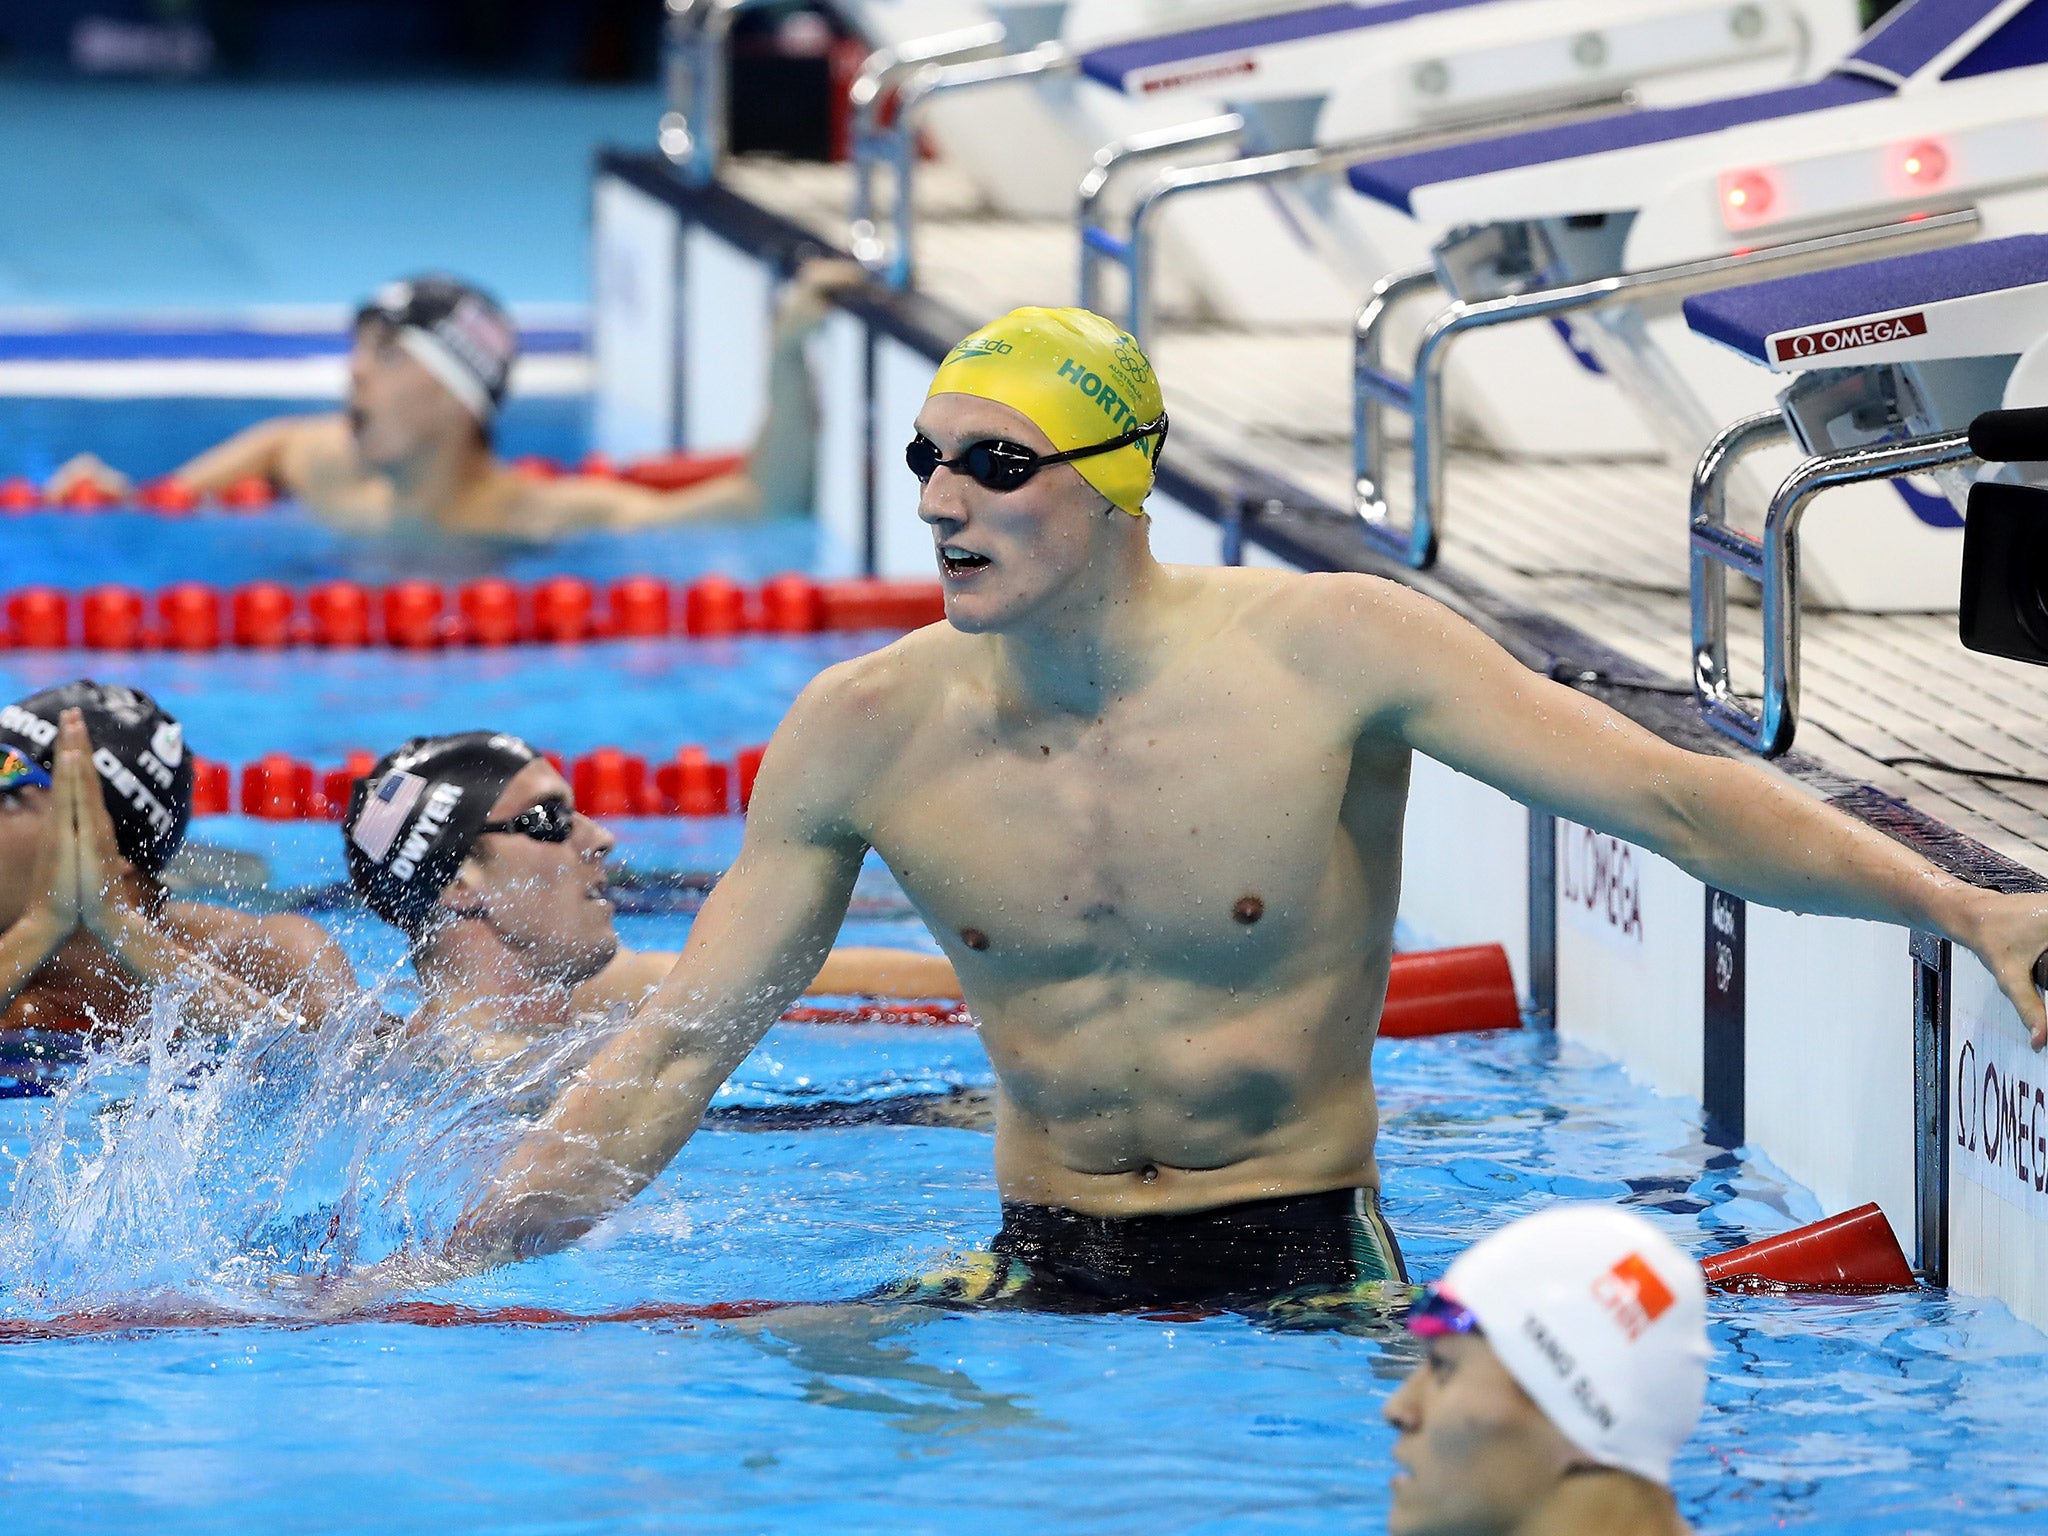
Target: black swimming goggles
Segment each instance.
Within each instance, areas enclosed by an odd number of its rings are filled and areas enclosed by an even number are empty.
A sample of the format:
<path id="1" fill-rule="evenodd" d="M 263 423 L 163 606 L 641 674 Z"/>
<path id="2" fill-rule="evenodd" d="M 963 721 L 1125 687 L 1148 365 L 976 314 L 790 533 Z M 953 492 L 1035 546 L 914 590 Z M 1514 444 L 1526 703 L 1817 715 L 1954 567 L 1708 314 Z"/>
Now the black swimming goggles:
<path id="1" fill-rule="evenodd" d="M 987 489 L 1004 493 L 1021 487 L 1044 467 L 1113 451 L 1154 435 L 1160 439 L 1152 454 L 1155 464 L 1166 438 L 1169 420 L 1163 412 L 1151 422 L 1102 443 L 1043 456 L 1012 440 L 988 439 L 971 443 L 952 459 L 942 458 L 938 446 L 920 433 L 905 448 L 906 465 L 921 483 L 928 482 L 938 468 L 944 467 L 967 476 Z"/>
<path id="2" fill-rule="evenodd" d="M 479 833 L 503 833 L 520 836 L 544 843 L 558 844 L 566 842 L 572 834 L 578 814 L 563 797 L 556 796 L 545 800 L 509 818 L 498 821 L 487 821 L 479 827 Z"/>

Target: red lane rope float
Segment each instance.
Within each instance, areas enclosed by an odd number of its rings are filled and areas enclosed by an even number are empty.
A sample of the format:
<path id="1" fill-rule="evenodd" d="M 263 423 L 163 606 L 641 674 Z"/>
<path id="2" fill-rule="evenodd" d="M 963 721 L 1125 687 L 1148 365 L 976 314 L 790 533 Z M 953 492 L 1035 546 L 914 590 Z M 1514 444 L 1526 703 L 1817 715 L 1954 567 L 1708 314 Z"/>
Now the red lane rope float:
<path id="1" fill-rule="evenodd" d="M 402 580 L 381 588 L 335 579 L 298 591 L 270 580 L 225 589 L 201 581 L 179 581 L 151 595 L 121 583 L 101 584 L 74 595 L 49 585 L 15 589 L 0 599 L 0 646 L 22 649 L 163 650 L 206 652 L 226 647 L 273 650 L 306 645 L 335 649 L 374 646 L 420 651 L 450 646 L 496 647 L 603 639 L 731 636 L 924 627 L 945 617 L 942 590 L 937 582 L 870 579 L 820 581 L 786 572 L 750 590 L 722 576 L 707 576 L 679 590 L 660 577 L 623 577 L 603 592 L 583 578 L 561 575 L 524 585 L 492 576 L 451 589 L 425 580 Z"/>
<path id="2" fill-rule="evenodd" d="M 712 1303 L 648 1302 L 601 1312 L 582 1313 L 556 1308 L 516 1304 L 497 1307 L 475 1307 L 428 1301 L 393 1301 L 318 1317 L 268 1316 L 200 1306 L 174 1311 L 91 1310 L 42 1319 L 0 1320 L 0 1344 L 173 1331 L 212 1331 L 234 1328 L 306 1329 L 315 1327 L 390 1324 L 430 1327 L 557 1327 L 599 1324 L 666 1324 L 688 1327 L 698 1323 L 740 1320 L 802 1304 L 759 1299 Z"/>
<path id="3" fill-rule="evenodd" d="M 1380 1030 L 1381 1038 L 1409 1038 L 1521 1027 L 1521 1015 L 1507 956 L 1498 944 L 1396 954 L 1391 963 L 1388 997 Z M 827 1025 L 883 1024 L 939 1027 L 972 1025 L 965 1004 L 951 1001 L 910 1003 L 879 1000 L 848 1006 L 796 1006 L 783 1013 L 782 1022 Z"/>
<path id="4" fill-rule="evenodd" d="M 1915 1289 L 1918 1285 L 1890 1224 L 1879 1206 L 1873 1202 L 1833 1217 L 1706 1258 L 1701 1265 L 1709 1284 L 1719 1289 L 1750 1293 L 1806 1290 L 1864 1292 Z"/>
<path id="5" fill-rule="evenodd" d="M 580 811 L 599 817 L 722 816 L 744 807 L 742 795 L 751 789 L 752 769 L 764 749 L 748 748 L 733 765 L 712 759 L 703 746 L 685 745 L 668 761 L 651 764 L 645 757 L 604 746 L 572 761 L 545 754 L 572 784 Z M 371 772 L 376 754 L 356 749 L 340 765 L 323 768 L 281 752 L 272 752 L 238 769 L 217 761 L 195 757 L 192 812 L 196 817 L 239 813 L 268 820 L 337 820 L 344 814 L 353 782 Z"/>
<path id="6" fill-rule="evenodd" d="M 1395 954 L 1379 1031 L 1380 1038 L 1414 1038 L 1442 1034 L 1521 1028 L 1522 1020 L 1509 961 L 1502 946 L 1494 944 Z"/>

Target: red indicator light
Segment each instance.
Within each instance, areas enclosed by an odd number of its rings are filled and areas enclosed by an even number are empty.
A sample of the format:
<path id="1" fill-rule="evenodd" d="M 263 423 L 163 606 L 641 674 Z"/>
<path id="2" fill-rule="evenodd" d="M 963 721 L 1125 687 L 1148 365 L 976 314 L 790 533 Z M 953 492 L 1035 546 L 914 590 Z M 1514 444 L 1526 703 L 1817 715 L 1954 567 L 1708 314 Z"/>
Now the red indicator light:
<path id="1" fill-rule="evenodd" d="M 1770 215 L 1777 199 L 1775 184 L 1765 173 L 1752 170 L 1724 175 L 1720 181 L 1725 222 L 1732 228 L 1745 228 L 1764 222 Z"/>
<path id="2" fill-rule="evenodd" d="M 1950 166 L 1948 153 L 1940 144 L 1932 141 L 1924 141 L 1910 146 L 1903 152 L 1899 164 L 1902 172 L 1909 182 L 1925 187 L 1938 186 L 1947 176 Z"/>

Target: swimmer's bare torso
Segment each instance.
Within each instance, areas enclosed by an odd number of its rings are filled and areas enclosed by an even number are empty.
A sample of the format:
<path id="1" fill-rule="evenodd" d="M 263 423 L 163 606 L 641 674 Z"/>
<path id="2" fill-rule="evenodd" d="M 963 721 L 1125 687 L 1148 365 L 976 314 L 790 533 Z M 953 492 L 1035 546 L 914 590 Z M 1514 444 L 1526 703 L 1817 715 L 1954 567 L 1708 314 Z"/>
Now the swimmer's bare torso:
<path id="1" fill-rule="evenodd" d="M 1093 721 L 1017 708 L 989 679 L 984 640 L 939 625 L 836 676 L 822 704 L 841 719 L 874 713 L 861 761 L 844 779 L 846 823 L 889 862 L 960 972 L 1001 1085 L 996 1160 L 1004 1197 L 1105 1215 L 1190 1210 L 1279 1195 L 1377 1183 L 1371 1053 L 1391 949 L 1409 763 L 1405 744 L 1365 731 L 1370 692 L 1324 679 L 1306 628 L 1314 600 L 1303 584 L 1246 572 L 1174 576 L 1175 643 L 1141 684 L 1107 698 Z"/>
<path id="2" fill-rule="evenodd" d="M 1798 789 L 1745 764 L 1676 749 L 1593 699 L 1531 671 L 1440 603 L 1370 576 L 1160 566 L 1139 523 L 1109 508 L 1063 464 L 1018 489 L 983 487 L 953 468 L 932 473 L 919 508 L 936 544 L 951 620 L 823 673 L 795 703 L 761 765 L 741 855 L 705 903 L 680 964 L 572 1085 L 466 1221 L 460 1241 L 491 1257 L 568 1241 L 652 1178 L 689 1137 L 715 1091 L 823 960 L 869 846 L 886 858 L 953 961 L 999 1077 L 997 1177 L 1004 1198 L 1106 1216 L 1185 1212 L 1378 1182 L 1370 1061 L 1398 901 L 1401 832 L 1412 753 L 1422 752 L 1515 797 L 1647 847 L 1719 887 L 1771 905 L 1935 929 L 1977 950 L 2039 1039 L 2048 1031 L 2028 970 L 2048 941 L 2048 901 L 1982 893 Z M 970 443 L 999 436 L 1045 454 L 1048 440 L 1014 409 L 957 394 L 934 394 L 918 421 L 947 465 Z"/>

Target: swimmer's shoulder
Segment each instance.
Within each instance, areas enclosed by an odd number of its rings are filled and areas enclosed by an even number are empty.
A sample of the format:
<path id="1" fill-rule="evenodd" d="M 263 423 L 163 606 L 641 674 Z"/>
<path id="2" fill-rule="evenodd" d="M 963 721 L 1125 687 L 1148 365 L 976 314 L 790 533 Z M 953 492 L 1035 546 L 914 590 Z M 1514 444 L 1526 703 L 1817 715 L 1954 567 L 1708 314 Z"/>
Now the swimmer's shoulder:
<path id="1" fill-rule="evenodd" d="M 1169 566 L 1197 623 L 1237 629 L 1241 637 L 1260 637 L 1293 650 L 1310 637 L 1366 639 L 1381 636 L 1424 612 L 1442 615 L 1442 605 L 1394 581 L 1360 572 L 1296 572 L 1264 568 Z"/>
<path id="2" fill-rule="evenodd" d="M 162 924 L 181 942 L 207 952 L 237 976 L 274 995 L 309 989 L 331 1002 L 354 990 L 354 970 L 330 933 L 312 918 L 290 913 L 254 914 L 206 903 L 171 900 L 162 908 Z"/>
<path id="3" fill-rule="evenodd" d="M 810 755 L 825 755 L 848 776 L 863 779 L 885 770 L 890 760 L 911 743 L 925 723 L 946 707 L 975 648 L 975 640 L 940 622 L 912 633 L 887 646 L 837 664 L 818 674 L 799 696 L 776 736 L 804 743 Z"/>
<path id="4" fill-rule="evenodd" d="M 1470 628 L 1465 621 L 1439 601 L 1393 580 L 1358 572 L 1294 572 L 1232 568 L 1209 577 L 1208 610 L 1199 612 L 1194 632 L 1214 635 L 1219 643 L 1240 653 L 1253 647 L 1289 675 L 1341 702 L 1371 711 L 1383 702 L 1385 686 L 1411 670 L 1439 665 L 1446 652 L 1447 630 Z"/>

